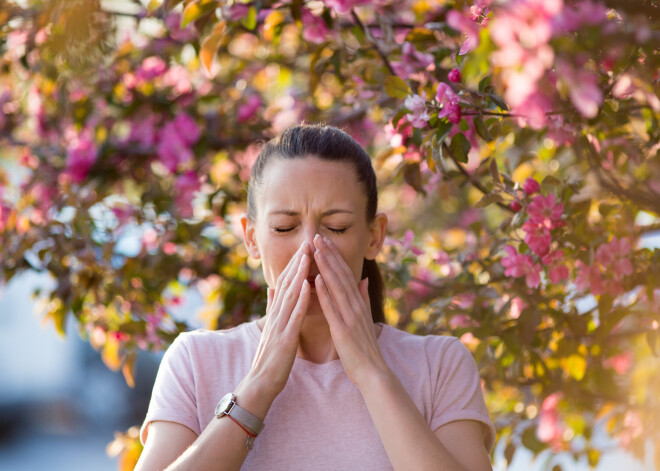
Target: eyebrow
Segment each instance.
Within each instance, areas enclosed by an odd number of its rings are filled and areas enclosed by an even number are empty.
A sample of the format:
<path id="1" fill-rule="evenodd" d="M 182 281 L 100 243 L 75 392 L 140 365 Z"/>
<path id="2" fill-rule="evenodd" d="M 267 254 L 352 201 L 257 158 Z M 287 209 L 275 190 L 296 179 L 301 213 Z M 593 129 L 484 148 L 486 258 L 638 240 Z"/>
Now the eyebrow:
<path id="1" fill-rule="evenodd" d="M 276 210 L 269 212 L 269 216 L 272 215 L 279 215 L 296 216 L 300 213 L 292 210 Z M 353 214 L 353 211 L 342 209 L 331 209 L 322 213 L 323 217 L 341 213 L 349 214 Z"/>

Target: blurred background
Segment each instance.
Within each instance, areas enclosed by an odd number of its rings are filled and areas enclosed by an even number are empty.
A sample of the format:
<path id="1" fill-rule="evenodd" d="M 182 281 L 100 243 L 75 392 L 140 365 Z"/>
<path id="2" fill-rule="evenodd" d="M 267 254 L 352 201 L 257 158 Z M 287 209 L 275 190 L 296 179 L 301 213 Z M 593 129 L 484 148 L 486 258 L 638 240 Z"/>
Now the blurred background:
<path id="1" fill-rule="evenodd" d="M 473 352 L 496 431 L 495 470 L 651 471 L 660 464 L 660 4 L 654 0 L 381 0 L 272 1 L 190 0 L 0 0 L 0 470 L 131 469 L 141 450 L 137 437 L 162 353 L 182 330 L 233 326 L 263 311 L 265 298 L 259 266 L 244 250 L 236 217 L 244 210 L 245 182 L 261 141 L 300 121 L 325 122 L 345 129 L 369 151 L 379 178 L 380 206 L 390 219 L 389 236 L 378 260 L 387 284 L 386 321 L 416 334 L 455 335 Z"/>

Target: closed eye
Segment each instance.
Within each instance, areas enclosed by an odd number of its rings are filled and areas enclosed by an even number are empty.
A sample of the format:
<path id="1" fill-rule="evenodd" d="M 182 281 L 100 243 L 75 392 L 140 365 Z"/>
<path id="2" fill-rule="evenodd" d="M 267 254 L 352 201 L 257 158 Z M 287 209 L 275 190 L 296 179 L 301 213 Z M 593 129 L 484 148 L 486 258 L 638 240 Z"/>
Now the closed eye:
<path id="1" fill-rule="evenodd" d="M 334 228 L 328 227 L 328 229 L 332 232 L 337 234 L 341 234 L 345 232 L 348 228 L 349 227 L 343 228 Z"/>
<path id="2" fill-rule="evenodd" d="M 280 233 L 284 233 L 292 231 L 294 228 L 294 227 L 276 228 L 278 227 L 272 229 L 276 230 L 274 231 Z"/>

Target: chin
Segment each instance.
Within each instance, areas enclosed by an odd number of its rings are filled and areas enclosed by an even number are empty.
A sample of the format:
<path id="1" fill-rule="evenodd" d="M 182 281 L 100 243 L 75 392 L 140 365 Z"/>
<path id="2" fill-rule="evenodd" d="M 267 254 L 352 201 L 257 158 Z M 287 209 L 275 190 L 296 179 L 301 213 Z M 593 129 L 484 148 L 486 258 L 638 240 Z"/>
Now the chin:
<path id="1" fill-rule="evenodd" d="M 306 317 L 312 317 L 321 316 L 325 318 L 323 311 L 321 307 L 315 290 L 313 288 L 311 294 L 307 311 Z"/>

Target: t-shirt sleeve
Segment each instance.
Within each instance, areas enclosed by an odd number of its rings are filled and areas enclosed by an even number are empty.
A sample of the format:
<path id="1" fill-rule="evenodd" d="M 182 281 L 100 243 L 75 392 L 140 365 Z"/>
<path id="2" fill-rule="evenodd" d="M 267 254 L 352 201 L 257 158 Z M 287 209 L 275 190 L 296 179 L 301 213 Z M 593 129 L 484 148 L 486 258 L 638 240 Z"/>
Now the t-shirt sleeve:
<path id="1" fill-rule="evenodd" d="M 431 365 L 436 369 L 431 371 L 436 380 L 433 399 L 433 410 L 430 429 L 435 430 L 448 423 L 459 420 L 473 420 L 483 423 L 484 441 L 488 451 L 492 450 L 495 439 L 495 430 L 488 413 L 482 393 L 480 377 L 473 357 L 467 348 L 457 339 L 453 338 L 437 352 L 432 356 L 436 358 L 435 365 L 432 359 Z"/>
<path id="2" fill-rule="evenodd" d="M 197 410 L 194 379 L 190 354 L 186 340 L 186 334 L 180 334 L 165 353 L 159 367 L 153 389 L 148 411 L 140 431 L 140 440 L 144 446 L 147 438 L 149 424 L 154 421 L 167 421 L 179 423 L 189 428 L 198 435 L 201 433 Z"/>

